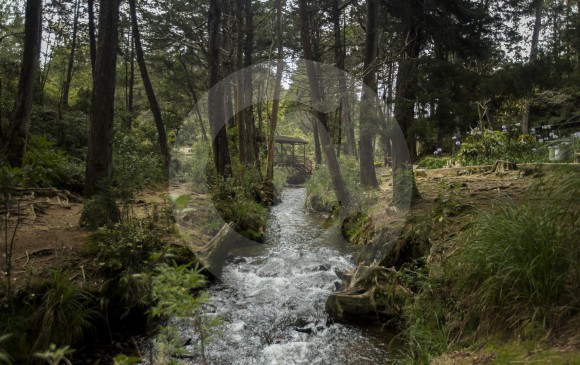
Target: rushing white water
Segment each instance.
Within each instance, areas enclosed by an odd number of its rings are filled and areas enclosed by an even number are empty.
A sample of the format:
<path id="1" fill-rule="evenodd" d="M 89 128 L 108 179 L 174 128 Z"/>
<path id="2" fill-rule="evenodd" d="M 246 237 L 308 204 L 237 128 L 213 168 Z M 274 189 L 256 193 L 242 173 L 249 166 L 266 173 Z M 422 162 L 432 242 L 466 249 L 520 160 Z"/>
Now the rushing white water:
<path id="1" fill-rule="evenodd" d="M 217 329 L 217 333 L 206 345 L 206 355 L 209 364 L 282 364 L 383 364 L 388 362 L 389 354 L 386 349 L 388 338 L 373 336 L 366 331 L 352 326 L 327 322 L 327 315 L 324 309 L 326 299 L 341 281 L 336 273 L 352 267 L 347 247 L 334 228 L 325 228 L 321 217 L 309 213 L 304 209 L 305 188 L 289 188 L 282 193 L 282 203 L 272 208 L 264 244 L 240 250 L 224 269 L 222 283 L 214 286 L 210 290 L 212 312 L 207 315 L 218 315 L 221 322 Z"/>

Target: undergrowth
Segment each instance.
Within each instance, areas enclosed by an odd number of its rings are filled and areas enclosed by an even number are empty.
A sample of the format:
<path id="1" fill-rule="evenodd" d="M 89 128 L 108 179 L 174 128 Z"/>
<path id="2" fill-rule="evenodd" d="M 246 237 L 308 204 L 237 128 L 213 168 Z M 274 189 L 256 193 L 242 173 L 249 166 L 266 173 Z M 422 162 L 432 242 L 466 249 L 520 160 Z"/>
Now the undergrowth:
<path id="1" fill-rule="evenodd" d="M 580 271 L 576 270 L 580 255 L 578 243 L 580 178 L 577 173 L 560 172 L 537 183 L 518 203 L 508 202 L 498 204 L 489 209 L 476 212 L 467 231 L 454 239 L 456 249 L 443 264 L 428 263 L 424 266 L 402 266 L 400 274 L 411 279 L 409 285 L 416 294 L 405 306 L 402 325 L 403 329 L 401 337 L 405 344 L 403 362 L 428 364 L 432 359 L 459 346 L 465 347 L 487 338 L 495 337 L 545 340 L 578 313 Z M 442 224 L 457 205 L 442 193 L 430 219 L 431 224 L 438 223 L 440 215 Z"/>
<path id="2" fill-rule="evenodd" d="M 267 218 L 267 208 L 262 204 L 265 200 L 263 194 L 260 173 L 257 169 L 251 167 L 243 166 L 233 160 L 232 175 L 226 179 L 213 175 L 211 177 L 209 183 L 210 190 L 215 208 L 225 223 L 233 223 L 236 231 L 248 238 L 257 241 L 263 240 L 263 232 Z"/>
<path id="3" fill-rule="evenodd" d="M 539 186 L 537 191 L 551 197 L 546 200 L 538 201 L 529 198 L 520 204 L 507 203 L 496 206 L 490 211 L 481 212 L 476 218 L 467 237 L 467 242 L 450 261 L 456 288 L 480 320 L 479 329 L 486 331 L 508 327 L 512 332 L 538 326 L 545 331 L 561 325 L 571 313 L 578 310 L 579 291 L 578 284 L 580 278 L 577 266 L 580 254 L 577 238 L 580 232 L 577 205 L 573 201 L 580 191 L 580 178 L 576 175 L 569 175 L 558 181 L 548 179 L 548 185 Z"/>
<path id="4" fill-rule="evenodd" d="M 427 156 L 423 158 L 417 163 L 418 167 L 428 169 L 437 169 L 446 167 L 450 159 L 449 157 L 435 157 Z"/>
<path id="5" fill-rule="evenodd" d="M 338 204 L 330 175 L 328 169 L 325 165 L 321 165 L 314 170 L 311 176 L 306 183 L 307 195 L 306 205 L 309 210 L 323 212 L 334 212 L 338 209 Z M 353 207 L 363 211 L 368 207 L 376 196 L 376 192 L 364 190 L 360 183 L 359 166 L 355 158 L 351 156 L 341 156 L 339 159 L 340 171 L 344 182 L 351 197 L 351 203 Z"/>

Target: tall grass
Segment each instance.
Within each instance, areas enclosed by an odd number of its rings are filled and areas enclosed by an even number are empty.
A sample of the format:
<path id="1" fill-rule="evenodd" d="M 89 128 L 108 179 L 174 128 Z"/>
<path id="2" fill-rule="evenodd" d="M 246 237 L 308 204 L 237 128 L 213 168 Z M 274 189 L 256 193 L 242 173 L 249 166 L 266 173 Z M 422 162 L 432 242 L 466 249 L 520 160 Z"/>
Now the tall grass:
<path id="1" fill-rule="evenodd" d="M 578 264 L 580 256 L 579 236 L 578 195 L 580 191 L 580 178 L 574 173 L 540 183 L 521 204 L 502 204 L 489 211 L 482 212 L 476 217 L 466 243 L 450 261 L 456 284 L 473 316 L 479 317 L 479 329 L 486 331 L 499 329 L 507 325 L 513 331 L 541 326 L 543 331 L 556 327 L 572 313 L 579 309 L 579 275 Z"/>
<path id="2" fill-rule="evenodd" d="M 66 273 L 60 270 L 55 270 L 52 274 L 52 279 L 47 289 L 42 298 L 41 304 L 34 316 L 38 324 L 38 336 L 35 348 L 44 348 L 50 343 L 56 343 L 64 345 L 79 343 L 87 332 L 94 329 L 92 322 L 100 315 L 94 305 L 94 297 L 88 292 L 76 286 L 74 282 L 67 278 Z"/>

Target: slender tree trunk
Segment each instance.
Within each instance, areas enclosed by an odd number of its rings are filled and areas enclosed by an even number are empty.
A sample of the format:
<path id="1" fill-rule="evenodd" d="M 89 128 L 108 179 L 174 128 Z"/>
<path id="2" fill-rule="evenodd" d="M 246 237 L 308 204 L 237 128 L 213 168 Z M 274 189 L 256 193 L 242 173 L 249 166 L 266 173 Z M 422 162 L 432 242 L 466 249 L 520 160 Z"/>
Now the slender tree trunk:
<path id="1" fill-rule="evenodd" d="M 544 6 L 544 0 L 534 0 L 535 19 L 532 34 L 531 46 L 530 53 L 530 63 L 534 63 L 537 58 L 539 38 L 541 28 L 542 24 L 542 14 Z M 527 134 L 529 130 L 529 115 L 530 101 L 527 97 L 524 102 L 522 121 L 522 133 Z"/>
<path id="2" fill-rule="evenodd" d="M 246 143 L 248 147 L 248 160 L 254 164 L 259 165 L 258 156 L 258 148 L 256 138 L 256 131 L 254 114 L 253 109 L 253 95 L 252 74 L 254 39 L 254 30 L 253 17 L 252 0 L 245 0 L 245 14 L 246 18 L 245 29 L 244 58 L 244 74 L 245 78 L 244 82 L 245 90 L 245 94 L 244 98 L 249 106 L 245 109 L 246 133 L 247 139 Z"/>
<path id="3" fill-rule="evenodd" d="M 179 56 L 179 61 L 185 73 L 186 77 L 187 84 L 191 94 L 195 106 L 194 108 L 199 120 L 200 125 L 201 137 L 201 141 L 209 141 L 206 131 L 200 111 L 199 111 L 197 94 L 191 80 L 191 76 L 187 67 L 184 61 Z"/>
<path id="4" fill-rule="evenodd" d="M 338 79 L 339 83 L 339 89 L 341 97 L 340 105 L 341 125 L 341 133 L 344 133 L 347 142 L 345 150 L 346 154 L 351 155 L 358 159 L 353 119 L 352 117 L 351 96 L 347 88 L 346 83 L 345 74 L 339 71 L 339 75 Z M 337 69 L 344 71 L 345 69 L 345 49 L 343 45 L 346 44 L 346 33 L 343 25 L 342 35 L 343 39 L 341 41 L 340 20 L 340 10 L 338 0 L 333 0 L 334 33 L 335 37 L 335 54 Z"/>
<path id="5" fill-rule="evenodd" d="M 374 101 L 376 93 L 376 67 L 377 43 L 378 15 L 379 10 L 377 0 L 367 0 L 367 17 L 365 47 L 363 74 L 363 84 L 367 86 L 363 88 L 361 100 L 360 121 L 360 140 L 359 144 L 360 162 L 360 181 L 363 186 L 377 188 L 378 184 L 376 177 L 374 162 L 374 151 L 372 143 L 375 133 L 378 120 L 376 113 L 376 105 Z"/>
<path id="6" fill-rule="evenodd" d="M 66 110 L 70 107 L 68 102 L 69 96 L 69 92 L 73 74 L 74 59 L 76 50 L 77 38 L 78 25 L 79 11 L 80 1 L 76 0 L 75 5 L 75 10 L 73 24 L 73 31 L 71 43 L 71 49 L 69 55 L 66 78 L 63 86 L 63 90 L 61 99 L 59 107 L 59 114 L 63 113 L 62 112 L 62 107 Z M 62 114 L 58 117 L 62 118 Z"/>
<path id="7" fill-rule="evenodd" d="M 236 127 L 236 119 L 234 113 L 234 105 L 235 93 L 234 86 L 232 82 L 229 81 L 223 85 L 223 94 L 224 92 L 223 103 L 224 103 L 223 108 L 226 112 L 226 115 L 230 116 L 227 122 L 227 128 L 230 129 Z M 227 68 L 222 70 L 226 76 L 232 73 L 229 66 Z"/>
<path id="8" fill-rule="evenodd" d="M 89 37 L 89 42 L 90 56 L 92 72 L 94 75 L 95 71 L 95 67 L 97 47 L 96 44 L 95 26 L 94 5 L 94 0 L 88 0 L 88 15 Z"/>
<path id="9" fill-rule="evenodd" d="M 318 114 L 314 112 L 313 111 L 311 119 L 312 121 L 313 136 L 315 151 L 315 162 L 316 166 L 322 164 L 322 153 L 320 143 L 320 138 L 318 128 Z"/>
<path id="10" fill-rule="evenodd" d="M 164 159 L 164 165 L 167 172 L 171 161 L 167 142 L 167 138 L 165 128 L 162 117 L 160 108 L 155 95 L 147 70 L 138 26 L 135 0 L 129 0 L 132 27 L 137 59 L 143 83 L 149 102 L 150 106 L 155 122 L 158 134 L 158 140 L 161 153 Z"/>
<path id="11" fill-rule="evenodd" d="M 237 131 L 238 156 L 240 163 L 244 165 L 249 162 L 247 155 L 248 151 L 247 140 L 247 131 L 245 118 L 246 114 L 244 110 L 245 100 L 245 89 L 244 85 L 245 79 L 243 72 L 243 59 L 244 37 L 244 6 L 245 0 L 236 0 L 235 23 L 236 34 L 235 45 L 236 52 L 235 56 L 236 78 L 235 94 L 236 100 L 236 112 L 235 116 Z"/>
<path id="12" fill-rule="evenodd" d="M 532 35 L 530 54 L 530 62 L 537 60 L 539 37 L 540 33 L 542 24 L 542 14 L 544 6 L 544 0 L 535 0 L 534 3 L 535 17 L 533 30 Z"/>
<path id="13" fill-rule="evenodd" d="M 47 81 L 50 73 L 52 64 L 53 56 L 55 48 L 59 48 L 58 38 L 55 34 L 55 41 L 51 42 L 50 38 L 48 39 L 44 56 L 44 72 L 41 72 L 40 79 L 40 104 L 44 106 L 45 86 Z"/>
<path id="14" fill-rule="evenodd" d="M 25 153 L 26 145 L 30 123 L 34 86 L 39 65 L 42 33 L 42 0 L 28 0 L 26 4 L 25 25 L 25 34 L 23 58 L 17 94 L 11 120 L 8 130 L 6 143 L 5 143 L 8 161 L 13 167 L 22 165 L 22 159 Z"/>
<path id="15" fill-rule="evenodd" d="M 131 48 L 130 52 L 129 67 L 129 91 L 127 107 L 129 112 L 131 116 L 130 120 L 132 121 L 133 117 L 134 101 L 134 91 L 135 69 L 135 41 L 134 37 L 131 37 L 131 42 L 130 46 Z"/>
<path id="16" fill-rule="evenodd" d="M 328 114 L 319 111 L 318 116 L 323 130 L 319 131 L 321 141 L 327 164 L 335 192 L 340 206 L 348 211 L 351 205 L 350 196 L 343 181 L 339 166 L 328 131 Z M 319 107 L 322 102 L 315 64 L 312 62 L 313 58 L 310 40 L 310 35 L 307 4 L 305 0 L 298 0 L 301 34 L 301 42 L 303 47 L 312 101 L 315 107 Z"/>
<path id="17" fill-rule="evenodd" d="M 341 98 L 339 103 L 337 119 L 338 131 L 337 152 L 337 156 L 340 156 L 340 152 L 342 145 L 342 129 L 348 123 L 345 123 L 345 116 L 348 115 L 348 110 L 346 110 L 345 101 L 349 100 L 346 94 L 346 84 L 344 74 L 344 56 L 342 44 L 342 40 L 340 26 L 340 15 L 339 0 L 333 0 L 332 3 L 332 13 L 331 11 L 333 25 L 334 39 L 335 62 L 338 70 L 339 92 Z M 347 148 L 347 154 L 350 152 Z"/>
<path id="18" fill-rule="evenodd" d="M 118 35 L 119 9 L 120 0 L 101 1 L 99 16 L 99 34 L 98 45 L 95 60 L 95 69 L 90 118 L 88 154 L 85 194 L 88 198 L 100 193 L 107 193 L 108 186 L 111 175 L 112 165 L 113 124 L 114 114 L 115 88 Z"/>
<path id="19" fill-rule="evenodd" d="M 278 118 L 281 89 L 281 83 L 283 68 L 283 62 L 282 17 L 282 0 L 276 0 L 276 12 L 277 34 L 277 62 L 272 109 L 271 116 L 271 121 L 268 135 L 267 152 L 267 166 L 266 179 L 269 183 L 273 181 L 274 171 L 274 141 Z"/>
<path id="20" fill-rule="evenodd" d="M 231 75 L 236 69 L 236 51 L 237 51 L 235 34 L 236 32 L 236 16 L 235 5 L 237 0 L 222 0 L 221 29 L 222 38 L 220 42 L 221 52 L 227 51 L 227 56 L 221 58 L 221 65 L 220 74 L 222 78 Z M 237 116 L 234 113 L 234 105 L 236 101 L 236 80 L 230 80 L 224 87 L 224 105 L 225 115 L 231 116 L 227 121 L 227 128 L 230 129 L 236 127 L 236 120 Z M 237 154 L 237 147 L 235 151 Z"/>
<path id="21" fill-rule="evenodd" d="M 212 138 L 212 145 L 215 170 L 224 178 L 231 175 L 231 164 L 226 131 L 224 127 L 224 122 L 223 104 L 224 106 L 223 82 L 220 82 L 220 75 L 219 71 L 220 65 L 219 49 L 220 47 L 219 40 L 221 20 L 222 4 L 222 0 L 210 0 L 208 20 L 209 32 L 208 58 L 209 72 L 209 91 L 208 100 L 209 104 L 208 115 L 210 123 Z"/>
<path id="22" fill-rule="evenodd" d="M 128 97 L 129 91 L 129 58 L 131 38 L 131 31 L 129 31 L 127 35 L 126 40 L 124 36 L 123 38 L 127 41 L 125 43 L 124 58 L 124 83 L 125 101 L 125 105 L 128 111 L 129 99 L 129 95 Z M 129 130 L 128 127 L 127 130 Z"/>
<path id="23" fill-rule="evenodd" d="M 3 117 L 2 103 L 3 95 L 3 81 L 1 77 L 0 78 L 0 146 L 2 146 L 4 140 L 4 136 Z"/>

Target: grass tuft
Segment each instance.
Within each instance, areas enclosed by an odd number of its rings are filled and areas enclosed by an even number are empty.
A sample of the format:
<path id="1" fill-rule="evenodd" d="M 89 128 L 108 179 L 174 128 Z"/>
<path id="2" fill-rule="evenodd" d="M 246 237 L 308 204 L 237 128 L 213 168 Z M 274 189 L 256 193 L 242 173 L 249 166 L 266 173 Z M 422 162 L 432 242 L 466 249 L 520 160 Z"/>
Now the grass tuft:
<path id="1" fill-rule="evenodd" d="M 535 199 L 533 194 L 519 204 L 505 204 L 477 215 L 468 237 L 468 241 L 450 261 L 458 289 L 462 293 L 474 316 L 480 316 L 479 330 L 495 330 L 507 326 L 514 331 L 538 327 L 544 331 L 559 325 L 574 312 L 578 310 L 579 291 L 578 286 L 579 273 L 577 265 L 580 256 L 577 205 L 569 201 L 579 194 L 580 178 L 572 175 L 562 179 L 545 181 L 534 189 L 535 193 L 541 192 L 546 199 Z"/>

